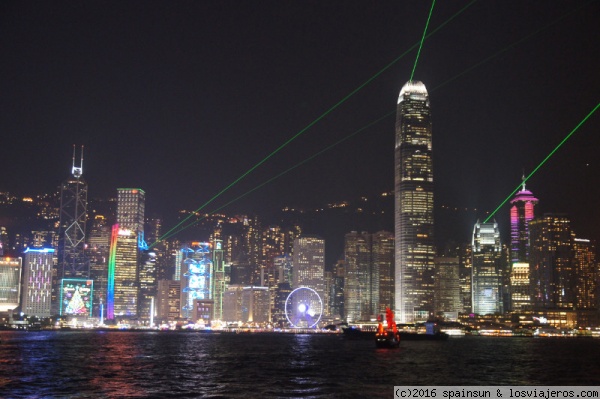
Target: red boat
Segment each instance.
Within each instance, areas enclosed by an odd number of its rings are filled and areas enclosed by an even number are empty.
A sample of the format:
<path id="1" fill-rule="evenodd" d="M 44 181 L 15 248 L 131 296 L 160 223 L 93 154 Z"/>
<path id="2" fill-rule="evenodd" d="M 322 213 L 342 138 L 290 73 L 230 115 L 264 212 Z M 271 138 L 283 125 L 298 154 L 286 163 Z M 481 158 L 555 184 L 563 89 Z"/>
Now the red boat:
<path id="1" fill-rule="evenodd" d="M 390 308 L 386 308 L 386 313 L 387 329 L 384 329 L 383 325 L 380 321 L 375 337 L 376 348 L 398 348 L 400 343 L 400 335 L 397 329 L 396 324 L 394 320 L 394 314 Z"/>

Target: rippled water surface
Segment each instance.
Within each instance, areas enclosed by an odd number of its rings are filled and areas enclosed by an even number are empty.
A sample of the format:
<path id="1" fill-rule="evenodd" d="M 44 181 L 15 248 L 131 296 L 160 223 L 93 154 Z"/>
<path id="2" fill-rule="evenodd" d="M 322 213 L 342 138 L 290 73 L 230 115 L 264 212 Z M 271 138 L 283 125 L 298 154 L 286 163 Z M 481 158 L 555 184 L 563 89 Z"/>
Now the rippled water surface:
<path id="1" fill-rule="evenodd" d="M 106 397 L 185 398 L 208 397 L 314 398 L 335 397 L 392 397 L 393 385 L 600 385 L 600 339 L 552 339 L 467 337 L 451 339 L 445 342 L 402 342 L 400 348 L 394 350 L 376 349 L 372 341 L 352 341 L 336 335 L 250 334 L 210 334 L 183 332 L 104 332 L 98 331 L 24 332 L 0 331 L 0 398 L 87 398 Z"/>

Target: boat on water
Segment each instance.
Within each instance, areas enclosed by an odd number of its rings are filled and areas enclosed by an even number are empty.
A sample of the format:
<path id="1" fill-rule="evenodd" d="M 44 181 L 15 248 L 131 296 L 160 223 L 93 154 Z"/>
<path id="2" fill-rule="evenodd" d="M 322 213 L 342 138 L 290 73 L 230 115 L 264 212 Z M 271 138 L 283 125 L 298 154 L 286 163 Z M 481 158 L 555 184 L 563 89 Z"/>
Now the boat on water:
<path id="1" fill-rule="evenodd" d="M 376 348 L 398 348 L 400 343 L 400 336 L 398 332 L 396 324 L 394 320 L 394 315 L 390 308 L 386 308 L 386 313 L 387 329 L 384 329 L 383 325 L 380 321 L 375 337 Z"/>
<path id="2" fill-rule="evenodd" d="M 397 332 L 395 333 L 392 331 L 384 331 L 381 333 L 375 333 L 375 338 L 376 348 L 398 348 L 400 344 L 400 336 Z"/>
<path id="3" fill-rule="evenodd" d="M 398 333 L 401 341 L 441 341 L 449 339 L 449 334 L 442 332 L 438 332 L 430 334 L 425 333 L 411 332 L 399 330 Z M 342 330 L 344 337 L 348 339 L 357 340 L 373 340 L 377 332 L 375 331 L 363 330 L 356 327 L 349 327 Z"/>
<path id="4" fill-rule="evenodd" d="M 401 341 L 446 341 L 450 335 L 435 328 L 435 323 L 431 323 L 426 329 L 425 333 L 413 331 L 409 331 L 398 329 L 398 335 Z M 362 328 L 355 326 L 349 326 L 342 329 L 344 338 L 351 340 L 374 340 L 377 333 L 377 329 Z"/>

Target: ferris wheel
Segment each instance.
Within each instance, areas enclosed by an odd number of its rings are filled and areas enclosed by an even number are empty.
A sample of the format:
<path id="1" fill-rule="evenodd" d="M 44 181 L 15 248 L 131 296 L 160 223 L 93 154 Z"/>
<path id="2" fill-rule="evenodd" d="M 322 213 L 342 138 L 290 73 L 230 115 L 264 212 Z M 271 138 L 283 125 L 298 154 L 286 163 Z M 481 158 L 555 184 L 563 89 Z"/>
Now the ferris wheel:
<path id="1" fill-rule="evenodd" d="M 323 303 L 320 297 L 316 291 L 308 287 L 300 287 L 293 290 L 288 296 L 285 303 L 285 314 L 288 321 L 292 327 L 299 328 L 312 328 L 316 326 L 322 317 L 323 307 Z"/>

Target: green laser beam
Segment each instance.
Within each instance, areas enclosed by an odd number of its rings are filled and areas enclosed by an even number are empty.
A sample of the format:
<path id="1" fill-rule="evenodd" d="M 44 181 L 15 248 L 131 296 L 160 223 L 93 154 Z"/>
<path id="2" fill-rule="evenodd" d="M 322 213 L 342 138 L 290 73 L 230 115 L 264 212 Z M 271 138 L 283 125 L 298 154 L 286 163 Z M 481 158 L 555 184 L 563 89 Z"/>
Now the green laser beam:
<path id="1" fill-rule="evenodd" d="M 305 164 L 347 140 L 353 137 L 378 123 L 396 113 L 396 109 L 371 122 L 341 139 L 333 143 L 293 166 L 274 176 L 262 183 L 218 208 L 214 209 L 209 215 L 213 214 L 235 202 L 243 198 L 266 185 L 283 176 L 293 170 Z M 207 216 L 202 216 L 202 217 L 185 226 L 165 237 L 167 239 L 190 227 L 204 219 Z"/>
<path id="2" fill-rule="evenodd" d="M 187 217 L 180 222 L 159 239 L 160 240 L 164 239 L 170 232 L 174 230 L 190 218 L 191 218 L 193 214 L 201 210 L 249 174 L 265 162 L 290 143 L 342 104 L 353 95 L 364 87 L 412 50 L 414 46 L 409 50 L 408 50 L 374 75 L 347 95 L 341 100 L 322 114 L 293 136 L 282 144 L 260 161 L 241 175 L 236 179 L 195 210 Z"/>
<path id="3" fill-rule="evenodd" d="M 306 163 L 341 143 L 388 117 L 394 115 L 396 108 L 386 114 L 345 137 L 341 139 L 292 167 L 268 180 L 224 205 L 214 210 L 211 214 L 220 210 L 234 202 L 246 196 L 267 184 L 284 175 L 294 169 Z M 580 7 L 571 11 L 530 34 L 487 57 L 473 66 L 468 68 L 464 71 L 450 78 L 441 84 L 433 88 L 432 92 L 436 91 L 440 88 L 482 65 L 519 44 L 531 38 L 583 7 L 592 3 L 594 1 L 590 1 Z M 206 217 L 202 217 L 169 235 L 165 239 L 173 236 L 197 223 Z M 521 183 L 517 188 L 509 197 L 509 198 L 520 188 Z M 506 202 L 505 200 L 499 208 Z M 154 246 L 158 241 L 151 245 Z"/>
<path id="4" fill-rule="evenodd" d="M 600 103 L 598 103 L 575 127 L 544 159 L 506 198 L 502 202 L 484 221 L 486 224 L 498 211 L 519 189 L 523 183 L 527 182 L 548 160 L 579 128 L 594 114 L 599 107 L 600 109 Z"/>
<path id="5" fill-rule="evenodd" d="M 420 44 L 417 42 L 407 50 L 344 97 L 337 103 L 322 114 L 281 145 L 252 167 L 245 172 L 232 182 L 191 213 L 157 240 L 157 242 L 162 240 L 192 217 L 196 213 L 211 203 L 217 198 L 232 187 L 265 162 L 290 143 L 305 132 L 319 121 L 341 105 L 351 97 L 395 64 Z M 424 37 L 429 38 L 475 3 L 478 0 L 473 0 Z M 151 247 L 157 243 L 156 242 L 151 245 Z"/>
<path id="6" fill-rule="evenodd" d="M 241 195 L 212 211 L 208 215 L 213 214 L 259 189 L 297 168 L 305 164 L 347 140 L 355 136 L 396 113 L 395 109 L 339 140 L 333 143 L 307 158 L 300 162 L 267 180 Z M 484 222 L 485 223 L 516 193 L 523 183 L 527 181 L 551 157 L 587 120 L 600 106 L 600 102 L 558 145 L 523 181 L 515 189 Z M 164 238 L 167 239 L 190 227 L 207 217 L 202 215 L 202 217 L 181 228 Z"/>
<path id="7" fill-rule="evenodd" d="M 373 121 L 345 137 L 335 142 L 300 162 L 260 184 L 250 190 L 221 206 L 213 210 L 209 215 L 213 214 L 250 194 L 295 169 L 305 164 L 345 141 L 351 138 L 387 118 L 395 114 L 396 110 L 394 110 Z M 527 182 L 548 160 L 600 107 L 600 103 L 598 103 L 591 112 L 586 115 L 577 125 L 543 160 L 505 199 L 484 221 L 486 224 L 511 197 L 521 188 L 523 183 Z M 174 232 L 164 239 L 167 239 L 203 220 L 206 216 L 202 217 Z"/>
<path id="8" fill-rule="evenodd" d="M 427 20 L 423 34 L 420 43 L 415 60 L 411 74 L 410 79 L 410 81 L 412 81 L 416 68 L 417 64 L 426 35 L 427 30 L 435 4 L 435 0 L 433 0 L 432 3 Z"/>

